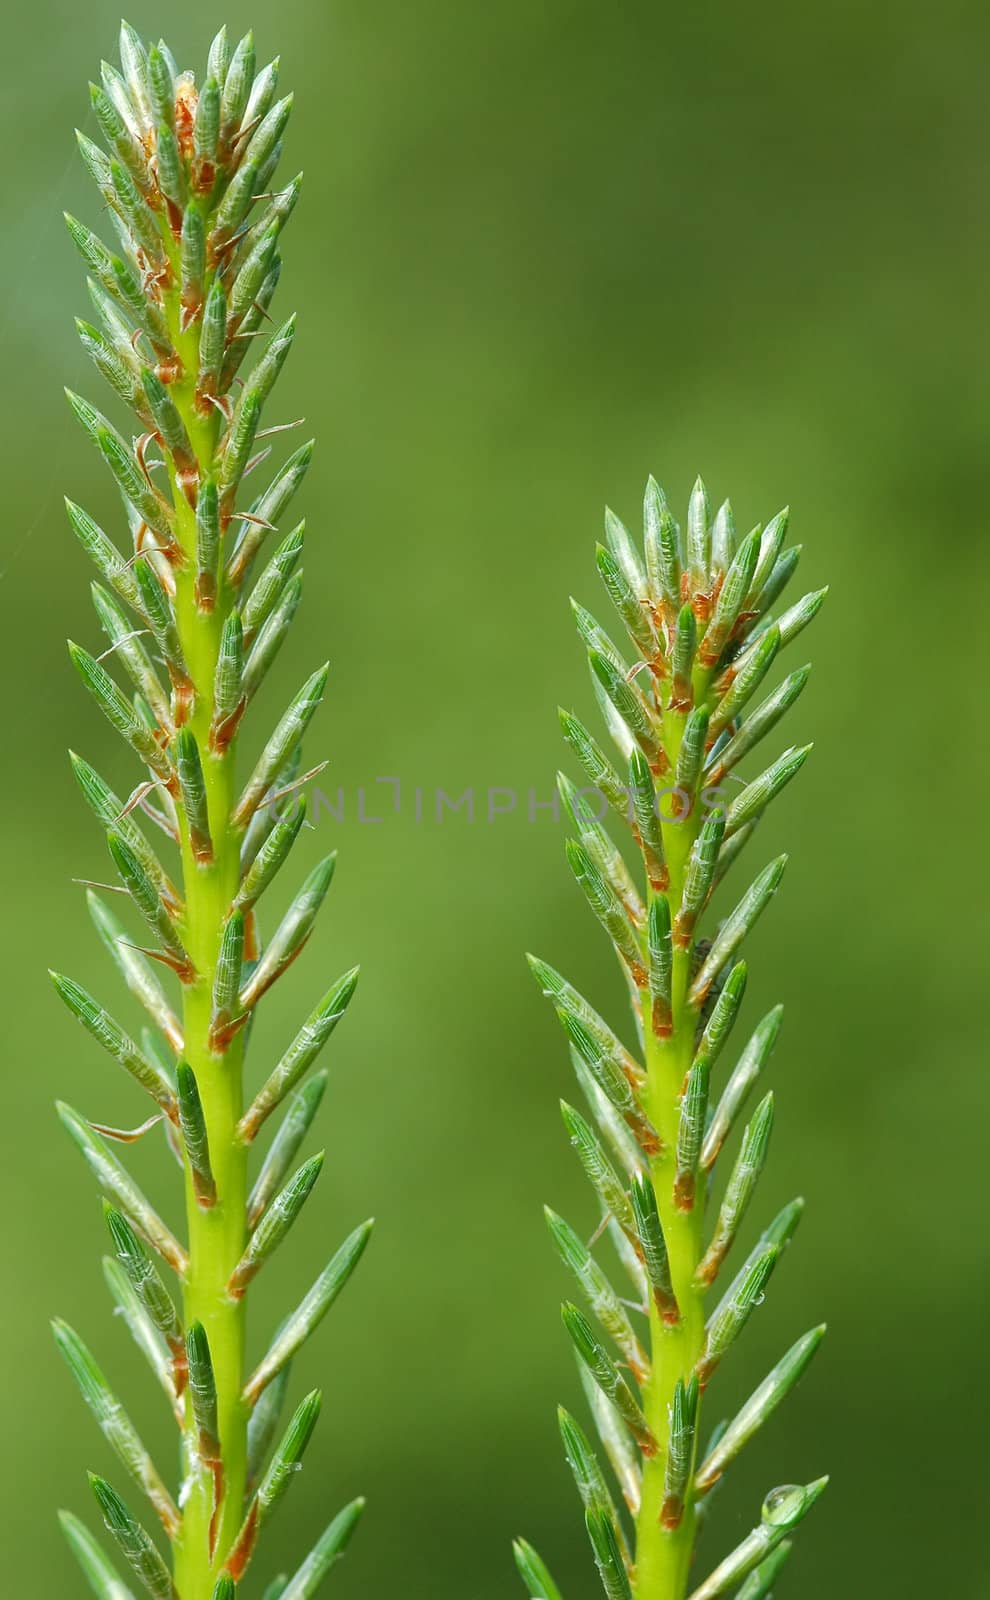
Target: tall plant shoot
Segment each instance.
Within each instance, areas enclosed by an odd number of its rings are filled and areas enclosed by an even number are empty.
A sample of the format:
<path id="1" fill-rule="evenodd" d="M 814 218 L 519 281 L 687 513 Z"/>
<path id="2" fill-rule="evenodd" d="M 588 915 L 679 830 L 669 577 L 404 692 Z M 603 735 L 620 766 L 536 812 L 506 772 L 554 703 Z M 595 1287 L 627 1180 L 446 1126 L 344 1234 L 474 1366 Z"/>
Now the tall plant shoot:
<path id="1" fill-rule="evenodd" d="M 300 1465 L 321 1406 L 315 1391 L 282 1418 L 292 1358 L 345 1285 L 366 1244 L 370 1223 L 355 1228 L 294 1309 L 265 1304 L 264 1265 L 284 1241 L 318 1179 L 323 1156 L 295 1161 L 321 1101 L 326 1075 L 309 1072 L 355 991 L 356 969 L 333 982 L 277 1060 L 247 1081 L 244 1063 L 257 1004 L 303 952 L 334 873 L 333 855 L 317 864 L 263 939 L 257 906 L 285 864 L 304 819 L 301 743 L 324 693 L 328 668 L 320 665 L 294 694 L 274 729 L 261 738 L 252 702 L 280 652 L 301 597 L 304 527 L 286 516 L 313 454 L 310 441 L 278 461 L 287 425 L 269 420 L 270 395 L 295 338 L 294 316 L 277 326 L 269 315 L 281 269 L 282 238 L 301 184 L 275 180 L 292 99 L 280 94 L 278 61 L 257 70 L 251 34 L 231 48 L 220 30 L 199 84 L 162 43 L 148 47 L 126 22 L 120 32 L 120 68 L 105 64 L 90 92 L 97 142 L 80 132 L 79 148 L 98 189 L 110 243 L 73 216 L 67 226 L 86 266 L 92 310 L 77 328 L 123 426 L 72 392 L 70 407 L 107 466 L 122 499 L 121 529 L 108 534 L 83 507 L 68 501 L 69 523 L 98 571 L 92 595 L 102 641 L 68 647 L 85 688 L 144 770 L 119 796 L 83 756 L 71 757 L 77 781 L 106 836 L 108 883 L 88 893 L 95 929 L 148 1022 L 134 1039 L 99 1000 L 67 976 L 52 975 L 61 1000 L 145 1097 L 146 1113 L 135 1130 L 112 1129 L 62 1104 L 58 1112 L 105 1196 L 107 1287 L 173 1411 L 181 1452 L 177 1483 L 153 1462 L 99 1364 L 73 1329 L 57 1321 L 55 1341 L 118 1462 L 115 1484 L 95 1473 L 90 1481 L 114 1554 L 68 1511 L 62 1525 L 92 1591 L 104 1600 L 124 1600 L 136 1584 L 164 1600 L 227 1600 L 240 1592 L 259 1540 Z M 186 1203 L 184 1237 L 157 1214 L 123 1161 L 140 1137 L 165 1137 L 177 1160 Z M 356 1499 L 337 1516 L 298 1569 L 263 1590 L 269 1600 L 307 1600 L 346 1545 L 363 1505 Z M 244 1340 L 249 1302 L 268 1329 L 268 1353 L 249 1371 Z M 262 1160 L 255 1159 L 257 1137 L 277 1112 L 280 1122 Z"/>
<path id="2" fill-rule="evenodd" d="M 597 568 L 625 634 L 621 650 L 583 605 L 573 607 L 613 752 L 608 754 L 576 716 L 561 712 L 562 729 L 584 775 L 583 789 L 561 774 L 559 788 L 573 828 L 566 855 L 577 885 L 612 945 L 627 984 L 634 1021 L 633 1049 L 548 962 L 530 957 L 532 971 L 563 1027 L 586 1106 L 561 1105 L 565 1127 L 597 1198 L 598 1222 L 577 1230 L 548 1209 L 549 1232 L 580 1293 L 562 1309 L 609 1472 L 577 1420 L 561 1410 L 560 1431 L 581 1498 L 592 1551 L 608 1600 L 711 1600 L 729 1593 L 746 1600 L 768 1596 L 791 1549 L 790 1535 L 820 1496 L 827 1480 L 771 1490 L 750 1534 L 703 1578 L 694 1563 L 698 1533 L 723 1474 L 801 1376 L 825 1331 L 814 1327 L 791 1346 L 733 1420 L 711 1427 L 709 1385 L 759 1305 L 801 1218 L 799 1198 L 764 1225 L 747 1255 L 738 1243 L 756 1199 L 774 1122 L 774 1095 L 766 1091 L 739 1132 L 747 1103 L 766 1070 L 780 1028 L 781 1008 L 770 1009 L 733 1061 L 730 1038 L 748 982 L 743 941 L 779 890 L 787 858 L 764 860 L 747 888 L 738 863 L 768 807 L 802 768 L 811 746 L 788 747 L 755 777 L 740 774 L 797 699 L 809 678 L 807 665 L 791 671 L 768 692 L 767 677 L 779 656 L 819 611 L 824 590 L 780 602 L 801 553 L 787 544 L 787 511 L 739 539 L 728 501 L 712 516 L 706 488 L 696 482 L 683 533 L 655 480 L 645 490 L 643 546 L 608 512 Z M 519 1540 L 515 1557 L 530 1596 L 559 1600 L 559 1589 L 533 1546 Z M 616 1290 L 595 1256 L 602 1238 L 610 1238 L 633 1292 Z M 712 898 L 725 880 L 722 917 L 705 924 Z"/>

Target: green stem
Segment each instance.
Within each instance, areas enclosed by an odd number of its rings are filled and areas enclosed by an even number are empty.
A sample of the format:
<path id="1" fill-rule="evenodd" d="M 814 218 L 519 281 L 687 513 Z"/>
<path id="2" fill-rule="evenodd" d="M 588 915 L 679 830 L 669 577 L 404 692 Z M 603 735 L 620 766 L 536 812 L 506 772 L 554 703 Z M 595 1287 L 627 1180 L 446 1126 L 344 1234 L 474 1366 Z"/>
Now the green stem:
<path id="1" fill-rule="evenodd" d="M 675 1326 L 666 1325 L 653 1304 L 650 1310 L 651 1369 L 643 1390 L 644 1413 L 660 1449 L 644 1462 L 640 1511 L 637 1517 L 635 1591 L 638 1600 L 682 1600 L 687 1593 L 695 1535 L 695 1510 L 689 1494 L 678 1527 L 666 1529 L 661 1522 L 671 1409 L 678 1380 L 687 1384 L 704 1347 L 704 1294 L 693 1282 L 702 1251 L 703 1194 L 697 1194 L 691 1210 L 680 1210 L 673 1201 L 680 1099 L 693 1056 L 697 1014 L 687 1003 L 689 952 L 675 950 L 672 991 L 673 1030 L 670 1039 L 657 1039 L 652 1032 L 649 1001 L 644 1006 L 647 1075 L 646 1110 L 663 1143 L 661 1153 L 651 1162 L 651 1174 L 668 1251 L 672 1283 L 681 1315 Z M 681 903 L 686 865 L 702 819 L 696 802 L 691 817 L 662 825 L 670 876 L 668 895 L 673 919 Z M 679 727 L 667 744 L 673 763 L 680 734 Z"/>
<path id="2" fill-rule="evenodd" d="M 222 926 L 237 884 L 238 842 L 229 829 L 232 761 L 229 757 L 206 765 L 208 797 L 216 851 L 214 866 L 204 869 L 184 850 L 188 944 L 200 977 L 187 991 L 184 1015 L 186 1058 L 197 1076 L 207 1127 L 218 1202 L 207 1211 L 198 1206 L 188 1171 L 186 1185 L 190 1261 L 184 1291 L 186 1325 L 199 1320 L 206 1329 L 217 1387 L 220 1441 L 224 1472 L 224 1496 L 211 1559 L 209 1531 L 214 1511 L 214 1481 L 208 1468 L 195 1469 L 176 1547 L 176 1580 L 184 1600 L 209 1600 L 216 1575 L 234 1539 L 241 1517 L 245 1485 L 247 1410 L 243 1403 L 245 1300 L 230 1300 L 225 1287 L 246 1245 L 246 1147 L 236 1138 L 236 1125 L 242 1110 L 242 1046 L 238 1036 L 221 1058 L 213 1055 L 207 1042 L 211 1007 L 211 991 Z M 193 1430 L 191 1409 L 187 1413 L 187 1430 Z"/>
<path id="3" fill-rule="evenodd" d="M 198 977 L 184 992 L 184 1054 L 197 1079 L 205 1117 L 217 1200 L 208 1210 L 198 1205 L 187 1165 L 185 1178 L 190 1260 L 183 1290 L 186 1327 L 198 1320 L 206 1330 L 217 1389 L 220 1451 L 223 1463 L 223 1499 L 217 1512 L 213 1473 L 198 1458 L 191 1404 L 187 1404 L 183 1468 L 187 1476 L 181 1526 L 175 1544 L 175 1580 L 183 1600 L 209 1600 L 242 1518 L 246 1478 L 247 1408 L 243 1401 L 245 1326 L 245 1301 L 230 1299 L 225 1287 L 246 1245 L 247 1148 L 235 1133 L 243 1107 L 242 1039 L 239 1034 L 220 1056 L 209 1045 L 213 985 L 223 927 L 239 883 L 240 836 L 230 823 L 235 801 L 235 740 L 221 757 L 209 751 L 216 668 L 223 622 L 231 601 L 222 588 L 213 611 L 198 608 L 194 591 L 196 529 L 194 514 L 173 477 L 176 532 L 188 560 L 177 574 L 175 612 L 181 644 L 196 694 L 189 724 L 200 748 L 214 856 L 206 865 L 195 860 L 182 818 L 182 855 L 185 903 L 184 937 Z M 180 333 L 177 306 L 173 306 L 174 338 L 186 371 L 171 391 L 204 472 L 213 471 L 218 425 L 197 415 L 193 403 L 198 362 L 198 333 Z"/>

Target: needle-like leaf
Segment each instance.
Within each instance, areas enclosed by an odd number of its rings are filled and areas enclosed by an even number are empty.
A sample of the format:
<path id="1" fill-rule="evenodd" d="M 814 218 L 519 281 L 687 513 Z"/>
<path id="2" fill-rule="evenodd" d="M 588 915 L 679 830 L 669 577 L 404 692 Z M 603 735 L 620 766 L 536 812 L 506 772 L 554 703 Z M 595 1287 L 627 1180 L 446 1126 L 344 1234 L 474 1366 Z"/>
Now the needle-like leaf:
<path id="1" fill-rule="evenodd" d="M 750 1091 L 772 1052 L 781 1023 L 784 1008 L 777 1006 L 763 1019 L 744 1049 L 732 1073 L 706 1132 L 701 1157 L 702 1166 L 708 1171 L 712 1168 Z"/>
<path id="2" fill-rule="evenodd" d="M 680 1378 L 676 1381 L 670 1415 L 669 1440 L 664 1479 L 664 1493 L 661 1515 L 662 1525 L 669 1530 L 676 1530 L 681 1524 L 691 1472 L 699 1397 L 698 1377 L 693 1376 L 687 1384 Z"/>
<path id="3" fill-rule="evenodd" d="M 772 1094 L 768 1094 L 761 1103 L 744 1133 L 742 1147 L 731 1173 L 718 1215 L 713 1236 L 697 1270 L 698 1280 L 707 1286 L 713 1282 L 725 1257 L 732 1245 L 750 1203 L 765 1162 L 773 1123 L 774 1102 Z"/>
<path id="4" fill-rule="evenodd" d="M 822 1325 L 803 1336 L 790 1348 L 748 1399 L 696 1472 L 694 1480 L 695 1491 L 699 1494 L 709 1492 L 719 1480 L 726 1469 L 749 1441 L 762 1427 L 783 1400 L 797 1384 L 820 1345 L 826 1330 Z"/>
<path id="5" fill-rule="evenodd" d="M 84 1027 L 142 1088 L 146 1090 L 167 1115 L 174 1118 L 176 1111 L 174 1086 L 155 1063 L 146 1059 L 138 1047 L 109 1014 L 81 985 L 57 973 L 52 973 L 51 977 L 57 993 L 72 1013 Z"/>
<path id="6" fill-rule="evenodd" d="M 513 1542 L 513 1553 L 518 1572 L 531 1600 L 562 1600 L 561 1593 L 544 1562 L 535 1549 L 525 1540 L 520 1538 Z"/>
<path id="7" fill-rule="evenodd" d="M 195 1074 L 186 1061 L 179 1061 L 177 1068 L 178 1112 L 184 1147 L 190 1170 L 196 1200 L 202 1208 L 208 1209 L 216 1204 L 217 1192 L 211 1159 L 207 1122 Z"/>
<path id="8" fill-rule="evenodd" d="M 182 1274 L 186 1265 L 186 1253 L 100 1137 L 80 1115 L 64 1103 L 58 1102 L 57 1109 L 60 1119 L 86 1160 L 105 1196 L 114 1202 L 138 1231 L 177 1273 Z"/>
<path id="9" fill-rule="evenodd" d="M 232 815 L 233 825 L 243 827 L 261 802 L 273 778 L 298 745 L 320 702 L 326 685 L 329 669 L 328 665 L 316 672 L 307 680 L 283 716 L 265 748 Z"/>
<path id="10" fill-rule="evenodd" d="M 70 641 L 68 646 L 70 657 L 84 684 L 109 722 L 131 747 L 142 762 L 146 763 L 158 777 L 171 779 L 171 766 L 157 738 L 144 727 L 113 680 L 100 663 L 81 647 Z"/>
<path id="11" fill-rule="evenodd" d="M 124 1215 L 105 1202 L 105 1216 L 113 1244 L 115 1257 L 154 1327 L 164 1340 L 172 1358 L 175 1387 L 180 1394 L 185 1382 L 185 1349 L 181 1324 L 173 1301 L 161 1277 Z"/>
<path id="12" fill-rule="evenodd" d="M 228 1293 L 235 1297 L 242 1296 L 249 1282 L 286 1236 L 302 1209 L 322 1168 L 324 1153 L 320 1152 L 304 1164 L 274 1198 L 256 1225 L 244 1254 L 235 1268 L 228 1283 Z"/>
<path id="13" fill-rule="evenodd" d="M 249 1107 L 239 1125 L 240 1136 L 247 1141 L 252 1140 L 264 1121 L 301 1079 L 320 1052 L 343 1015 L 356 988 L 359 969 L 353 968 L 336 982 L 310 1015 Z"/>
<path id="14" fill-rule="evenodd" d="M 771 1491 L 764 1501 L 760 1524 L 715 1570 L 691 1595 L 690 1600 L 715 1600 L 731 1591 L 769 1556 L 808 1513 L 826 1488 L 829 1479 L 823 1478 L 805 1487 L 789 1486 Z M 757 1585 L 754 1592 L 759 1595 L 761 1587 Z"/>
<path id="15" fill-rule="evenodd" d="M 92 1472 L 89 1476 L 90 1485 L 102 1513 L 105 1526 L 127 1562 L 146 1590 L 157 1600 L 174 1600 L 175 1592 L 170 1573 L 160 1553 L 150 1537 L 141 1525 L 133 1516 L 126 1504 L 108 1482 Z"/>
<path id="16" fill-rule="evenodd" d="M 632 1600 L 632 1591 L 625 1565 L 623 1561 L 616 1526 L 608 1512 L 603 1510 L 585 1510 L 585 1521 L 595 1560 L 607 1600 Z"/>
<path id="17" fill-rule="evenodd" d="M 320 1412 L 321 1398 L 319 1391 L 313 1391 L 302 1402 L 294 1414 L 254 1495 L 246 1517 L 227 1563 L 227 1572 L 232 1579 L 239 1581 L 249 1562 L 259 1535 L 270 1519 L 296 1473 L 300 1470 L 302 1459 Z"/>
<path id="18" fill-rule="evenodd" d="M 118 1400 L 112 1392 L 89 1351 L 77 1334 L 63 1321 L 56 1319 L 52 1325 L 56 1344 L 94 1419 L 123 1466 L 144 1492 L 170 1537 L 174 1534 L 178 1526 L 178 1513 L 144 1446 Z"/>
<path id="19" fill-rule="evenodd" d="M 725 1353 L 738 1338 L 755 1308 L 763 1302 L 765 1288 L 780 1255 L 780 1246 L 769 1243 L 751 1262 L 747 1262 L 716 1307 L 706 1326 L 704 1350 L 696 1368 L 702 1387 L 706 1386 Z"/>
<path id="20" fill-rule="evenodd" d="M 365 1506 L 364 1499 L 356 1499 L 341 1511 L 327 1528 L 306 1560 L 281 1592 L 281 1600 L 311 1600 L 328 1571 L 344 1554 Z"/>
<path id="21" fill-rule="evenodd" d="M 573 1273 L 594 1315 L 604 1331 L 610 1336 L 635 1375 L 641 1380 L 648 1372 L 648 1361 L 626 1311 L 604 1272 L 598 1265 L 581 1239 L 567 1223 L 547 1206 L 545 1214 L 552 1240 L 563 1262 Z"/>
<path id="22" fill-rule="evenodd" d="M 733 956 L 775 894 L 787 863 L 787 856 L 780 856 L 763 870 L 719 930 L 691 987 L 690 998 L 694 1005 L 701 1004 L 719 972 Z"/>
<path id="23" fill-rule="evenodd" d="M 632 1433 L 644 1456 L 655 1455 L 657 1447 L 639 1402 L 596 1336 L 587 1320 L 574 1305 L 566 1302 L 562 1308 L 562 1319 L 580 1360 L 598 1386 L 614 1406 Z"/>
<path id="24" fill-rule="evenodd" d="M 249 1405 L 254 1404 L 265 1387 L 294 1355 L 320 1322 L 350 1278 L 369 1240 L 373 1223 L 370 1219 L 355 1229 L 336 1253 L 297 1308 L 287 1320 L 245 1386 L 244 1397 Z"/>
<path id="25" fill-rule="evenodd" d="M 240 1005 L 248 1011 L 297 957 L 308 939 L 333 877 L 336 861 L 335 852 L 318 864 L 309 875 L 293 901 L 241 991 Z"/>
<path id="26" fill-rule="evenodd" d="M 68 1511 L 59 1511 L 59 1521 L 67 1543 L 75 1556 L 81 1570 L 97 1600 L 133 1600 L 133 1593 L 120 1578 L 96 1541 L 81 1522 Z"/>
<path id="27" fill-rule="evenodd" d="M 659 1313 L 664 1322 L 673 1325 L 679 1320 L 680 1314 L 671 1277 L 669 1255 L 652 1183 L 646 1175 L 640 1175 L 633 1179 L 631 1194 L 637 1236 L 648 1281 Z"/>

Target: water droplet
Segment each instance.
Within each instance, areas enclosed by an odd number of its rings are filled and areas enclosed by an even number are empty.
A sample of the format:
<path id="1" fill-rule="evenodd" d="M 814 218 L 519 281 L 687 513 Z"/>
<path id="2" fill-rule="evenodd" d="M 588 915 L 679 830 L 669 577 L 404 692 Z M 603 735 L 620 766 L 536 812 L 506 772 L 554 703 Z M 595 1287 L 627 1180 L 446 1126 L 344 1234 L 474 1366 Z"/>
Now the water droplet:
<path id="1" fill-rule="evenodd" d="M 786 1527 L 791 1525 L 799 1515 L 805 1498 L 805 1491 L 801 1486 L 785 1485 L 772 1489 L 765 1498 L 762 1509 L 762 1521 L 767 1525 L 775 1527 Z"/>

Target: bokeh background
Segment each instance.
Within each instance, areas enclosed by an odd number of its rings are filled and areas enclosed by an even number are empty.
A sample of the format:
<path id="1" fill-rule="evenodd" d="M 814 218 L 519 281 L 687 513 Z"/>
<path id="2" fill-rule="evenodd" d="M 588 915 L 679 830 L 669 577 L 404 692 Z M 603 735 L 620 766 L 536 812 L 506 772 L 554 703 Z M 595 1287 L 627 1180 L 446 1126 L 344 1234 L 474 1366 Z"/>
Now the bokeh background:
<path id="1" fill-rule="evenodd" d="M 599 604 L 592 550 L 606 501 L 633 521 L 649 469 L 682 506 L 698 470 L 746 527 L 790 502 L 805 587 L 831 582 L 829 607 L 789 661 L 816 660 L 790 736 L 817 740 L 813 760 L 762 831 L 752 864 L 792 851 L 785 888 L 751 943 L 750 1021 L 783 997 L 788 1017 L 772 1070 L 780 1116 L 759 1216 L 799 1191 L 810 1201 L 804 1228 L 711 1403 L 730 1411 L 788 1342 L 824 1316 L 832 1329 L 816 1368 L 725 1488 L 706 1550 L 712 1561 L 746 1531 L 767 1487 L 830 1470 L 834 1485 L 801 1538 L 787 1594 L 985 1597 L 988 1084 L 983 1046 L 985 706 L 988 218 L 987 11 L 972 4 L 692 6 L 520 0 L 284 3 L 275 15 L 228 6 L 298 92 L 284 170 L 307 170 L 279 297 L 301 320 L 278 411 L 309 418 L 322 446 L 306 487 L 308 593 L 276 692 L 330 654 L 333 686 L 310 753 L 332 755 L 325 787 L 345 791 L 344 821 L 324 819 L 308 850 L 339 844 L 342 860 L 322 934 L 270 1004 L 255 1059 L 275 1050 L 326 979 L 361 958 L 360 998 L 331 1046 L 332 1088 L 322 1113 L 329 1168 L 292 1250 L 265 1273 L 255 1343 L 346 1230 L 374 1210 L 379 1232 L 357 1278 L 300 1361 L 296 1385 L 324 1384 L 326 1412 L 307 1467 L 260 1560 L 268 1576 L 355 1491 L 371 1503 L 335 1594 L 485 1600 L 519 1593 L 508 1538 L 532 1536 L 572 1599 L 597 1590 L 553 1415 L 577 1388 L 556 1309 L 566 1283 L 543 1231 L 542 1201 L 591 1226 L 590 1206 L 558 1122 L 557 1096 L 570 1091 L 564 1046 L 521 961 L 533 947 L 619 1016 L 619 980 L 562 862 L 562 829 L 544 808 L 562 752 L 554 707 L 591 701 L 566 597 Z M 109 482 L 63 405 L 63 382 L 97 396 L 70 320 L 87 309 L 81 271 L 59 219 L 63 207 L 100 220 L 71 135 L 87 119 L 86 80 L 116 45 L 113 6 L 43 2 L 7 19 L 0 331 L 4 403 L 0 651 L 4 691 L 2 1208 L 4 1592 L 40 1598 L 82 1592 L 51 1521 L 56 1503 L 89 1513 L 83 1468 L 109 1462 L 49 1341 L 46 1320 L 57 1308 L 91 1340 L 159 1454 L 169 1457 L 168 1419 L 106 1303 L 98 1268 L 103 1230 L 92 1186 L 50 1111 L 56 1093 L 95 1116 L 135 1120 L 134 1099 L 50 994 L 47 964 L 114 993 L 71 876 L 104 876 L 104 849 L 67 772 L 69 743 L 127 787 L 128 762 L 68 671 L 63 636 L 94 642 L 86 563 L 63 521 L 62 491 L 113 517 Z M 140 1 L 130 19 L 198 67 L 223 12 L 178 0 L 162 11 Z M 165 1158 L 142 1147 L 135 1158 L 152 1192 L 170 1202 Z M 470 789 L 477 810 L 435 817 L 435 793 Z M 488 788 L 515 790 L 518 807 L 487 822 Z"/>

